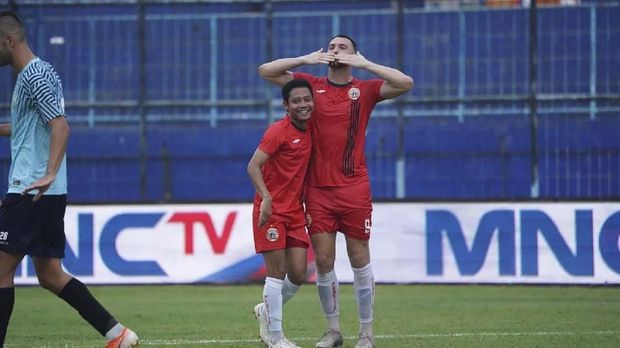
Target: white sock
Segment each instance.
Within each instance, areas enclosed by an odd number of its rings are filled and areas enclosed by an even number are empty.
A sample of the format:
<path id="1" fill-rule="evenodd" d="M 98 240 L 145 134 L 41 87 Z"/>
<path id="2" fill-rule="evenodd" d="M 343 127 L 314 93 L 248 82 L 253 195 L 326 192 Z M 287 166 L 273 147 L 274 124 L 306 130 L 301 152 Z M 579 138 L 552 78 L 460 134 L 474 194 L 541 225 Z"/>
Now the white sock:
<path id="1" fill-rule="evenodd" d="M 118 323 L 110 329 L 105 335 L 105 337 L 108 341 L 113 339 L 120 335 L 122 331 L 125 327 L 122 324 Z"/>
<path id="2" fill-rule="evenodd" d="M 265 284 L 263 292 L 263 298 L 265 305 L 264 307 L 267 313 L 267 317 L 269 320 L 269 332 L 282 332 L 282 294 L 283 280 L 277 279 L 278 278 L 267 277 L 265 280 Z"/>
<path id="3" fill-rule="evenodd" d="M 366 332 L 372 335 L 372 326 L 375 286 L 374 275 L 370 264 L 369 264 L 361 268 L 352 268 L 354 275 L 353 287 L 357 303 L 360 326 L 360 332 Z"/>
<path id="4" fill-rule="evenodd" d="M 276 344 L 276 343 L 284 338 L 283 332 L 281 331 L 270 331 L 270 337 L 269 339 L 271 344 Z"/>
<path id="5" fill-rule="evenodd" d="M 302 285 L 297 285 L 293 283 L 289 280 L 288 276 L 286 276 L 283 282 L 282 293 L 282 303 L 285 304 L 296 294 L 301 286 Z"/>
<path id="6" fill-rule="evenodd" d="M 339 332 L 339 284 L 336 275 L 335 270 L 333 270 L 325 274 L 317 273 L 317 289 L 324 313 L 328 322 L 328 327 Z"/>

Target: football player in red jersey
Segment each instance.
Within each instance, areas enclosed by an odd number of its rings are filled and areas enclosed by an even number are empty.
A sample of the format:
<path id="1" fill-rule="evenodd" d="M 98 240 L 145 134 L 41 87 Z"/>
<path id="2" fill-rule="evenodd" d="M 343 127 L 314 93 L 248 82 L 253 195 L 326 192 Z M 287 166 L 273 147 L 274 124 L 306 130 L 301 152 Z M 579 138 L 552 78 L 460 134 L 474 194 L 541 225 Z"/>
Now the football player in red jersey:
<path id="1" fill-rule="evenodd" d="M 262 253 L 266 267 L 266 278 L 263 293 L 263 302 L 255 306 L 254 311 L 259 322 L 261 340 L 270 347 L 298 347 L 284 337 L 282 325 L 282 306 L 295 295 L 305 278 L 307 266 L 307 250 L 310 242 L 306 232 L 303 199 L 304 182 L 312 149 L 311 133 L 308 126 L 313 110 L 313 101 L 312 88 L 305 79 L 290 80 L 282 89 L 283 104 L 287 112 L 284 118 L 276 122 L 267 129 L 258 147 L 248 165 L 247 171 L 256 190 L 253 212 L 253 227 L 256 253 Z"/>
<path id="2" fill-rule="evenodd" d="M 309 232 L 316 258 L 318 294 L 328 323 L 326 332 L 315 347 L 335 347 L 343 344 L 339 326 L 339 286 L 334 268 L 335 256 L 336 232 L 341 231 L 345 235 L 348 255 L 354 276 L 354 287 L 360 322 L 359 338 L 356 347 L 374 347 L 374 339 L 372 327 L 374 298 L 374 277 L 370 262 L 369 242 L 371 227 L 371 191 L 364 151 L 366 130 L 371 112 L 376 104 L 382 100 L 395 98 L 411 90 L 414 84 L 412 78 L 398 70 L 372 62 L 360 54 L 353 39 L 340 33 L 331 39 L 326 52 L 322 49 L 299 57 L 278 59 L 259 66 L 259 75 L 280 87 L 293 79 L 302 78 L 308 80 L 312 86 L 314 94 L 314 112 L 312 121 L 313 141 L 313 151 L 308 172 L 306 192 L 306 205 Z M 329 66 L 327 76 L 319 77 L 290 70 L 301 65 L 325 64 Z M 352 75 L 352 68 L 363 69 L 375 75 L 377 79 L 359 80 Z"/>

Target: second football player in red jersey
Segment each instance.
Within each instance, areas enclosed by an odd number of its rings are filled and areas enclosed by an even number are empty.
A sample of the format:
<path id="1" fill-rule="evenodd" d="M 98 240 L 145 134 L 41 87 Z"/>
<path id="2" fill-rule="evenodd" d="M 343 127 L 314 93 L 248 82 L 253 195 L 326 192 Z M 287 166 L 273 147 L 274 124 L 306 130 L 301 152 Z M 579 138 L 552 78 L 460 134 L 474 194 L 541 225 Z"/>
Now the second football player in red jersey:
<path id="1" fill-rule="evenodd" d="M 312 124 L 313 136 L 313 153 L 307 178 L 306 201 L 310 236 L 316 256 L 318 293 L 329 326 L 316 347 L 334 347 L 342 345 L 343 341 L 339 326 L 339 288 L 334 268 L 336 232 L 340 230 L 345 236 L 348 254 L 354 276 L 354 287 L 360 322 L 359 339 L 355 347 L 374 347 L 373 329 L 374 277 L 371 267 L 368 241 L 370 237 L 372 208 L 370 184 L 364 154 L 365 134 L 371 112 L 377 102 L 394 98 L 412 89 L 414 80 L 397 70 L 371 62 L 360 54 L 353 39 L 345 35 L 337 35 L 330 40 L 326 53 L 322 49 L 300 57 L 280 59 L 260 65 L 259 73 L 262 77 L 280 86 L 295 78 L 307 79 L 313 87 L 315 108 Z M 312 64 L 327 64 L 329 68 L 328 75 L 323 77 L 288 71 L 297 67 Z M 361 81 L 351 75 L 351 68 L 365 69 L 379 78 Z"/>
<path id="2" fill-rule="evenodd" d="M 298 346 L 284 338 L 282 324 L 282 305 L 293 297 L 305 279 L 307 264 L 307 251 L 309 240 L 306 232 L 304 210 L 302 199 L 305 178 L 312 147 L 311 134 L 308 125 L 313 109 L 312 88 L 306 80 L 298 79 L 286 83 L 282 89 L 283 104 L 288 113 L 285 117 L 268 128 L 248 165 L 248 173 L 256 190 L 253 214 L 253 227 L 256 252 L 263 254 L 267 275 L 263 292 L 263 302 L 256 305 L 254 312 L 259 322 L 261 340 L 270 347 L 286 348 Z"/>

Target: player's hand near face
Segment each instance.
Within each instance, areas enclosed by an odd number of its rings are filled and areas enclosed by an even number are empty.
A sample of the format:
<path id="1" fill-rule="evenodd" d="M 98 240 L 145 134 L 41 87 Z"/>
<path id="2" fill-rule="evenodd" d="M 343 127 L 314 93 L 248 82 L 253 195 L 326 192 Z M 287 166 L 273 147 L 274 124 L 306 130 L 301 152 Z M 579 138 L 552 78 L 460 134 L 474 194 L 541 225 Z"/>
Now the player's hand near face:
<path id="1" fill-rule="evenodd" d="M 340 53 L 336 56 L 338 62 L 356 68 L 364 69 L 374 74 L 385 81 L 380 90 L 380 94 L 383 99 L 391 99 L 399 96 L 413 88 L 413 79 L 396 69 L 384 66 L 373 62 L 367 59 L 358 51 L 356 54 Z"/>
<path id="2" fill-rule="evenodd" d="M 362 68 L 362 70 L 373 63 L 368 60 L 358 51 L 356 54 L 340 53 L 335 56 L 335 57 L 339 63 L 351 66 L 357 68 Z"/>
<path id="3" fill-rule="evenodd" d="M 323 48 L 318 50 L 310 53 L 302 57 L 305 65 L 328 64 L 336 59 L 336 54 L 328 52 L 323 52 Z"/>
<path id="4" fill-rule="evenodd" d="M 262 226 L 267 223 L 272 214 L 272 201 L 271 197 L 265 197 L 267 198 L 263 198 L 262 203 L 261 201 L 260 209 L 258 225 Z"/>

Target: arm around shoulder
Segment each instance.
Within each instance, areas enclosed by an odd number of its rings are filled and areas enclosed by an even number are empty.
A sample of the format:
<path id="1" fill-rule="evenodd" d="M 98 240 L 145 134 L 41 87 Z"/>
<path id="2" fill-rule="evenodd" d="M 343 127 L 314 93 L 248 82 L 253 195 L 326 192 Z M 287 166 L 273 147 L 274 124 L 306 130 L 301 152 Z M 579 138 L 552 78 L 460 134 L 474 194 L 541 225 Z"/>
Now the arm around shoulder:
<path id="1" fill-rule="evenodd" d="M 295 68 L 304 64 L 303 58 L 298 57 L 296 58 L 284 58 L 265 63 L 259 66 L 258 71 L 260 76 L 276 85 L 281 87 L 293 79 L 293 73 L 289 70 Z"/>
<path id="2" fill-rule="evenodd" d="M 263 78 L 281 87 L 293 79 L 293 74 L 290 70 L 298 67 L 304 65 L 323 64 L 327 64 L 334 59 L 332 53 L 324 53 L 321 49 L 306 55 L 293 58 L 283 58 L 262 64 L 258 69 L 259 75 Z"/>

